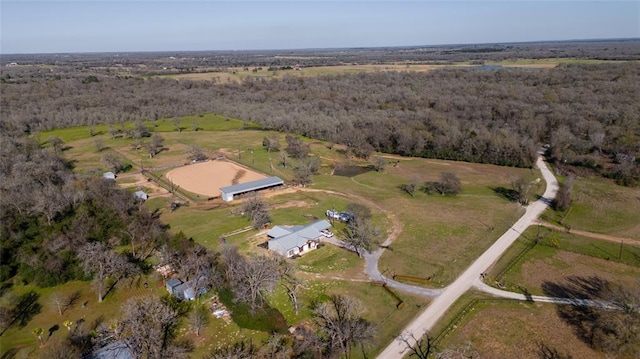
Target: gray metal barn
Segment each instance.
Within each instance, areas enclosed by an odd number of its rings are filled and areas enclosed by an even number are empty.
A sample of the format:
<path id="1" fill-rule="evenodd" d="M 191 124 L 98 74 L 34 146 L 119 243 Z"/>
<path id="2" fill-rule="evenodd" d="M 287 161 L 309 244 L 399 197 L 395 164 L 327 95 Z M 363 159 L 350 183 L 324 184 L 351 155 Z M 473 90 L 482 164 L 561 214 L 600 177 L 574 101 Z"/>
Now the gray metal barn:
<path id="1" fill-rule="evenodd" d="M 244 183 L 228 186 L 222 187 L 220 188 L 222 200 L 229 202 L 233 200 L 234 195 L 250 192 L 272 187 L 283 185 L 284 181 L 278 177 L 276 176 L 267 178 Z"/>

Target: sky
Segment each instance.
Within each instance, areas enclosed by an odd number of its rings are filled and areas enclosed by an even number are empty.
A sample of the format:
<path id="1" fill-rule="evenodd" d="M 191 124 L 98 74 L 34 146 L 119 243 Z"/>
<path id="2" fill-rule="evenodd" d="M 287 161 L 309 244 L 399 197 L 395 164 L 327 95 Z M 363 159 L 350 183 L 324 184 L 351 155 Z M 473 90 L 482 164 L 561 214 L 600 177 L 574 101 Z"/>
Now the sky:
<path id="1" fill-rule="evenodd" d="M 640 1 L 427 1 L 406 1 L 402 0 L 372 1 L 303 0 L 293 1 L 175 1 L 118 0 L 104 1 L 89 0 L 79 1 L 10 1 L 0 0 L 0 54 L 31 53 L 237 50 L 292 49 L 438 45 L 591 39 L 640 38 Z"/>

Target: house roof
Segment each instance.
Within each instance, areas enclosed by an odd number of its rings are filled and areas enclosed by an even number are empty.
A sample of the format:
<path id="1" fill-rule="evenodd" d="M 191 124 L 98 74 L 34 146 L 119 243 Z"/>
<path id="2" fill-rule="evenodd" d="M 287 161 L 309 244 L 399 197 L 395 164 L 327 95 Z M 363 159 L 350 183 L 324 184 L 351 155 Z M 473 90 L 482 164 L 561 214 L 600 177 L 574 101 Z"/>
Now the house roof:
<path id="1" fill-rule="evenodd" d="M 115 179 L 116 177 L 114 173 L 112 172 L 107 172 L 103 173 L 103 178 L 108 179 Z"/>
<path id="2" fill-rule="evenodd" d="M 331 227 L 330 223 L 324 219 L 319 221 L 315 222 L 291 232 L 275 238 L 268 241 L 268 245 L 269 249 L 284 255 L 291 249 L 302 246 L 310 240 L 315 240 L 322 236 L 321 230 L 327 229 Z"/>
<path id="3" fill-rule="evenodd" d="M 283 180 L 276 176 L 262 179 L 239 184 L 229 186 L 221 187 L 220 190 L 221 192 L 229 194 L 235 194 L 248 192 L 265 188 L 284 184 Z"/>
<path id="4" fill-rule="evenodd" d="M 181 284 L 175 287 L 174 290 L 174 294 L 177 295 L 183 295 L 184 297 L 184 292 L 191 287 L 186 283 L 181 283 Z"/>
<path id="5" fill-rule="evenodd" d="M 91 359 L 133 359 L 134 355 L 125 341 L 126 340 L 120 340 L 109 344 L 93 352 L 94 353 L 88 357 Z"/>
<path id="6" fill-rule="evenodd" d="M 141 191 L 136 191 L 134 194 L 135 198 L 140 199 L 144 199 L 144 200 L 148 199 L 148 195 L 143 191 L 139 190 Z"/>
<path id="7" fill-rule="evenodd" d="M 176 278 L 170 278 L 166 283 L 167 286 L 172 288 L 177 286 L 178 285 L 182 283 L 182 281 L 180 279 Z"/>

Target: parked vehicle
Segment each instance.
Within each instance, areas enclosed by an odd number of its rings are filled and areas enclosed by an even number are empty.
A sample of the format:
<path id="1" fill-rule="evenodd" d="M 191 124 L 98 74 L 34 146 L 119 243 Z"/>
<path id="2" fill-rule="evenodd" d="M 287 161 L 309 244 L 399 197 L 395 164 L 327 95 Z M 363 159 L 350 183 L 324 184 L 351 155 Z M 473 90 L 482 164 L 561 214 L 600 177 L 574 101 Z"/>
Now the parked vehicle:
<path id="1" fill-rule="evenodd" d="M 330 238 L 334 236 L 334 234 L 328 230 L 322 230 L 321 232 L 326 238 Z"/>

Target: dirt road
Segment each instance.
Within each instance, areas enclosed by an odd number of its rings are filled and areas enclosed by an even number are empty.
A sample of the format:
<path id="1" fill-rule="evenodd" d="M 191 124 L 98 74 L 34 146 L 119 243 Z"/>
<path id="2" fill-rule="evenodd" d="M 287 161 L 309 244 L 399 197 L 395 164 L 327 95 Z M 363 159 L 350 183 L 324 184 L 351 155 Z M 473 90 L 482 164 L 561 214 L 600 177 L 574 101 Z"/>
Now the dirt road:
<path id="1" fill-rule="evenodd" d="M 472 286 L 481 273 L 485 272 L 521 234 L 529 226 L 537 222 L 537 218 L 549 205 L 556 195 L 558 188 L 557 180 L 540 156 L 536 163 L 542 174 L 547 184 L 543 197 L 537 201 L 529 205 L 522 217 L 487 250 L 460 276 L 450 285 L 444 289 L 440 295 L 417 317 L 405 327 L 399 335 L 408 334 L 410 346 L 415 344 L 415 338 L 420 338 L 428 331 L 432 329 L 435 324 L 455 301 Z M 400 340 L 400 335 L 378 355 L 378 359 L 392 359 L 404 357 L 406 349 L 405 343 Z"/>

